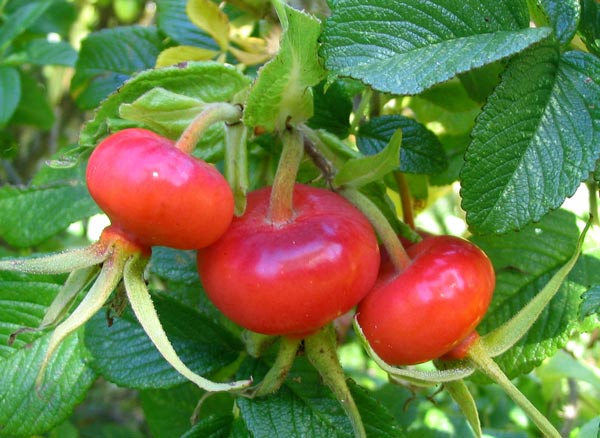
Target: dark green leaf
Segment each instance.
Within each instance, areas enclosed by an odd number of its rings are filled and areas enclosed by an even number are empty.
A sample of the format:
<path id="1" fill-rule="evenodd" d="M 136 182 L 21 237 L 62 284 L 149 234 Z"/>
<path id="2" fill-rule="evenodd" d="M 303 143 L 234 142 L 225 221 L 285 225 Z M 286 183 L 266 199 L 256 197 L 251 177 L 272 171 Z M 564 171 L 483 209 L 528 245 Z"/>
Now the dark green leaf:
<path id="1" fill-rule="evenodd" d="M 505 67 L 505 63 L 500 61 L 499 61 L 459 75 L 459 79 L 470 99 L 478 103 L 484 103 L 500 81 L 500 76 Z"/>
<path id="2" fill-rule="evenodd" d="M 447 157 L 441 144 L 434 134 L 413 119 L 398 115 L 376 117 L 360 127 L 357 139 L 357 145 L 360 151 L 367 155 L 378 153 L 387 145 L 396 130 L 402 129 L 402 146 L 400 152 L 400 170 L 404 172 L 431 174 L 440 172 L 447 167 Z"/>
<path id="3" fill-rule="evenodd" d="M 203 419 L 197 423 L 188 431 L 179 438 L 228 438 L 232 436 L 232 430 L 234 426 L 234 419 L 232 414 L 226 414 L 225 415 L 213 416 Z"/>
<path id="4" fill-rule="evenodd" d="M 24 64 L 47 65 L 60 65 L 73 67 L 77 59 L 78 55 L 74 48 L 67 42 L 62 41 L 56 42 L 51 42 L 46 39 L 40 39 L 30 40 L 23 48 L 7 57 L 4 63 L 11 64 Z"/>
<path id="5" fill-rule="evenodd" d="M 325 84 L 322 83 L 313 88 L 314 104 L 314 114 L 307 124 L 314 129 L 324 129 L 341 138 L 345 138 L 349 135 L 350 121 L 350 115 L 352 111 L 352 102 L 345 89 L 339 82 L 334 82 L 325 89 Z"/>
<path id="6" fill-rule="evenodd" d="M 327 67 L 334 75 L 358 79 L 380 91 L 398 94 L 415 94 L 462 73 L 516 54 L 549 35 L 549 28 L 528 28 L 527 6 L 524 1 L 479 0 L 423 2 L 419 0 L 409 0 L 390 2 L 386 0 L 337 0 L 332 2 L 332 15 L 326 22 L 322 39 L 323 43 L 321 53 Z"/>
<path id="7" fill-rule="evenodd" d="M 580 308 L 580 315 L 582 319 L 593 314 L 600 314 L 600 285 L 595 285 L 587 291 L 582 295 L 582 300 Z"/>
<path id="8" fill-rule="evenodd" d="M 318 84 L 323 78 L 324 71 L 316 55 L 321 27 L 319 21 L 309 14 L 296 10 L 288 6 L 284 7 L 289 26 L 282 37 L 280 50 L 274 58 L 262 67 L 248 97 L 247 104 L 244 113 L 244 123 L 251 127 L 261 126 L 270 131 L 283 128 L 288 124 L 297 124 L 307 121 L 313 114 L 313 99 L 311 87 Z"/>
<path id="9" fill-rule="evenodd" d="M 558 210 L 546 216 L 538 223 L 524 228 L 520 231 L 497 236 L 475 237 L 474 241 L 491 257 L 496 273 L 496 287 L 492 302 L 484 320 L 477 328 L 480 333 L 485 334 L 509 319 L 543 288 L 552 276 L 570 257 L 575 249 L 579 235 L 575 215 L 564 210 Z M 597 259 L 583 255 L 556 295 L 526 335 L 504 354 L 495 358 L 505 371 L 511 377 L 528 372 L 565 345 L 579 325 L 579 309 L 580 297 L 588 284 L 600 282 L 600 265 Z"/>
<path id="10" fill-rule="evenodd" d="M 552 27 L 555 37 L 561 45 L 565 45 L 569 43 L 574 36 L 578 26 L 580 17 L 580 7 L 579 0 L 529 0 L 533 3 L 534 17 L 543 16 L 544 20 L 536 20 L 536 23 L 545 25 L 548 24 Z"/>
<path id="11" fill-rule="evenodd" d="M 95 374 L 86 366 L 86 354 L 77 334 L 68 337 L 59 348 L 49 363 L 41 391 L 37 392 L 35 388 L 35 380 L 46 349 L 48 336 L 42 336 L 38 333 L 22 333 L 11 348 L 7 344 L 9 335 L 21 326 L 37 327 L 41 321 L 46 310 L 60 287 L 55 278 L 7 273 L 0 273 L 0 370 L 0 394 L 0 437 L 32 436 L 43 433 L 64 421 L 72 412 L 74 407 L 81 402 L 95 378 Z"/>
<path id="12" fill-rule="evenodd" d="M 20 247 L 28 247 L 36 245 L 68 227 L 72 223 L 92 215 L 98 212 L 98 208 L 89 195 L 84 182 L 80 179 L 71 179 L 37 186 L 25 187 L 17 187 L 5 186 L 0 189 L 0 236 L 13 246 Z"/>
<path id="13" fill-rule="evenodd" d="M 198 284 L 199 280 L 196 264 L 196 255 L 195 251 L 185 251 L 177 250 L 165 247 L 158 247 L 153 248 L 150 266 L 152 272 L 164 279 L 180 283 L 193 284 Z"/>
<path id="14" fill-rule="evenodd" d="M 467 221 L 475 232 L 503 232 L 521 227 L 540 218 L 551 209 L 559 207 L 567 197 L 573 194 L 579 185 L 593 170 L 600 151 L 600 61 L 591 55 L 580 52 L 570 52 L 560 55 L 556 46 L 545 44 L 531 49 L 514 59 L 503 76 L 502 81 L 484 108 L 472 133 L 473 140 L 467 150 L 465 167 L 461 171 L 463 207 L 467 212 Z"/>
<path id="15" fill-rule="evenodd" d="M 467 147 L 471 139 L 468 134 L 464 134 L 460 135 L 440 135 L 439 140 L 443 145 L 448 161 L 448 167 L 443 171 L 429 177 L 429 184 L 442 186 L 451 184 L 459 180 L 460 171 L 464 163 L 464 155 Z"/>
<path id="16" fill-rule="evenodd" d="M 0 56 L 12 41 L 12 40 L 23 32 L 30 26 L 52 5 L 53 1 L 45 0 L 32 0 L 34 1 L 23 2 L 19 3 L 17 9 L 10 9 L 5 17 L 3 17 L 3 22 L 0 28 Z"/>
<path id="17" fill-rule="evenodd" d="M 131 103 L 151 90 L 158 87 L 168 92 L 205 102 L 231 101 L 235 95 L 247 87 L 250 80 L 233 67 L 213 62 L 191 62 L 184 66 L 175 66 L 148 70 L 140 73 L 128 81 L 120 88 L 118 93 L 111 94 L 98 109 L 94 118 L 84 126 L 80 136 L 80 145 L 85 146 L 95 146 L 99 140 L 111 132 L 114 124 L 120 130 L 124 125 L 137 126 L 135 122 L 124 122 L 119 117 L 119 109 L 122 104 Z M 210 146 L 201 141 L 199 146 L 204 150 Z"/>
<path id="18" fill-rule="evenodd" d="M 186 13 L 186 8 L 187 0 L 156 0 L 158 13 L 157 16 L 157 24 L 159 29 L 175 41 L 181 45 L 188 45 L 218 51 L 219 47 L 213 39 L 192 23 Z"/>
<path id="19" fill-rule="evenodd" d="M 79 5 L 68 0 L 51 0 L 45 3 L 51 3 L 51 7 L 42 14 L 27 30 L 31 33 L 41 35 L 46 35 L 50 33 L 56 33 L 60 35 L 64 41 L 69 40 L 71 29 L 78 17 L 78 9 Z"/>
<path id="20" fill-rule="evenodd" d="M 0 66 L 0 127 L 4 126 L 9 121 L 17 107 L 21 96 L 21 91 L 20 78 L 18 70 L 12 67 L 4 66 Z"/>
<path id="21" fill-rule="evenodd" d="M 107 379 L 122 386 L 142 389 L 171 387 L 187 380 L 172 368 L 158 352 L 130 311 L 126 311 L 121 317 L 116 317 L 112 325 L 108 327 L 105 313 L 98 313 L 86 326 L 86 345 L 94 357 L 93 367 Z M 195 310 L 181 304 L 169 297 L 155 294 L 153 300 L 164 328 L 170 340 L 184 362 L 195 372 L 201 375 L 206 375 L 217 371 L 235 361 L 242 347 L 239 340 Z"/>
<path id="22" fill-rule="evenodd" d="M 95 107 L 134 73 L 153 67 L 157 57 L 163 46 L 160 36 L 156 29 L 151 27 L 130 26 L 106 29 L 90 34 L 83 40 L 76 66 L 76 72 L 71 83 L 71 90 L 79 106 L 84 109 L 90 109 Z"/>
<path id="23" fill-rule="evenodd" d="M 580 0 L 581 8 L 581 17 L 578 31 L 588 50 L 598 56 L 600 56 L 600 4 L 595 0 Z"/>
<path id="24" fill-rule="evenodd" d="M 49 130 L 52 126 L 55 120 L 54 112 L 49 102 L 47 93 L 43 86 L 30 75 L 20 70 L 21 97 L 18 105 L 9 124 L 20 125 L 28 125 L 37 127 L 43 130 Z"/>

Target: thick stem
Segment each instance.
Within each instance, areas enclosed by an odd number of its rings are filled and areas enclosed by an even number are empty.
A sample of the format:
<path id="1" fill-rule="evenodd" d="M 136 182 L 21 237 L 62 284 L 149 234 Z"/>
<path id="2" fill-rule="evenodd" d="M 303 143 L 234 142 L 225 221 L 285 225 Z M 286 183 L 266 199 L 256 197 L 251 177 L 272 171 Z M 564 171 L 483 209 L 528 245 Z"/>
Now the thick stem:
<path id="1" fill-rule="evenodd" d="M 415 229 L 414 212 L 412 198 L 405 175 L 402 172 L 396 171 L 392 173 L 394 177 L 398 186 L 401 204 L 402 208 L 403 220 L 410 228 Z"/>
<path id="2" fill-rule="evenodd" d="M 248 187 L 247 146 L 246 144 L 247 128 L 241 123 L 237 123 L 232 125 L 227 125 L 226 130 L 225 165 L 225 176 L 234 194 L 236 216 L 241 216 L 245 210 L 246 202 L 246 195 Z"/>
<path id="3" fill-rule="evenodd" d="M 242 110 L 240 106 L 223 102 L 207 104 L 204 109 L 190 124 L 184 131 L 175 144 L 175 147 L 187 153 L 191 153 L 202 136 L 210 126 L 219 122 L 234 123 L 239 121 L 242 116 Z"/>
<path id="4" fill-rule="evenodd" d="M 411 262 L 406 252 L 394 230 L 384 215 L 371 200 L 356 189 L 348 188 L 342 188 L 339 193 L 353 204 L 368 218 L 381 240 L 397 272 L 402 272 Z"/>
<path id="5" fill-rule="evenodd" d="M 518 389 L 507 377 L 489 355 L 480 341 L 476 341 L 472 345 L 467 356 L 478 368 L 482 372 L 496 383 L 501 386 L 507 394 L 526 414 L 537 426 L 546 437 L 553 438 L 561 438 L 560 434 L 545 416 L 538 411 L 537 409 Z"/>
<path id="6" fill-rule="evenodd" d="M 293 339 L 284 336 L 280 338 L 280 343 L 278 353 L 274 363 L 259 385 L 251 391 L 251 396 L 265 396 L 276 392 L 283 384 L 292 366 L 297 354 L 302 339 Z"/>
<path id="7" fill-rule="evenodd" d="M 356 438 L 366 438 L 366 432 L 358 409 L 347 384 L 345 374 L 342 368 L 337 355 L 335 337 L 335 332 L 331 324 L 316 333 L 304 339 L 306 356 L 320 374 L 324 382 L 334 394 L 349 418 Z"/>
<path id="8" fill-rule="evenodd" d="M 293 192 L 299 167 L 303 156 L 304 146 L 303 138 L 298 130 L 292 128 L 285 131 L 282 137 L 283 147 L 281 156 L 279 160 L 271 193 L 268 217 L 269 221 L 276 225 L 280 225 L 290 222 L 293 218 L 294 214 L 293 205 Z"/>

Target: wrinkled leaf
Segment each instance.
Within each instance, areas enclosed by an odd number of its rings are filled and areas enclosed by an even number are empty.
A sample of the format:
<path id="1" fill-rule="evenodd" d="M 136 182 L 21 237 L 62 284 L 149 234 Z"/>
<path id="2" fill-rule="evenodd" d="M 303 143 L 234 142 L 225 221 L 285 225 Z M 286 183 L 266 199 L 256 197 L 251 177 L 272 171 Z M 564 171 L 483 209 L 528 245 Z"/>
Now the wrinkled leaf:
<path id="1" fill-rule="evenodd" d="M 544 19 L 535 22 L 538 23 L 549 24 L 552 28 L 556 39 L 562 45 L 568 44 L 572 39 L 577 29 L 579 23 L 581 8 L 578 0 L 529 0 L 536 3 L 532 8 L 539 9 L 534 12 L 534 16 L 540 16 Z"/>
<path id="2" fill-rule="evenodd" d="M 600 285 L 595 285 L 587 291 L 582 295 L 582 301 L 580 307 L 580 315 L 582 319 L 593 314 L 600 314 Z"/>

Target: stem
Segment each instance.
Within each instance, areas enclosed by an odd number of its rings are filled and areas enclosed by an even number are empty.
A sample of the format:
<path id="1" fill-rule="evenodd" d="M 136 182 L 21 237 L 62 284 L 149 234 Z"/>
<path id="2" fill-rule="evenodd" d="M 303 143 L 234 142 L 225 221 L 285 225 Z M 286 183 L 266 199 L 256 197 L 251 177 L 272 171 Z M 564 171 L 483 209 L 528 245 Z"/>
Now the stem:
<path id="1" fill-rule="evenodd" d="M 281 338 L 278 353 L 274 363 L 259 385 L 251 392 L 251 396 L 265 396 L 276 392 L 283 384 L 292 366 L 297 354 L 302 339 L 294 339 L 283 336 Z"/>
<path id="2" fill-rule="evenodd" d="M 586 184 L 589 194 L 589 213 L 591 217 L 593 225 L 600 225 L 600 219 L 598 216 L 598 186 L 596 182 L 592 180 L 588 180 Z"/>
<path id="3" fill-rule="evenodd" d="M 334 394 L 349 418 L 356 438 L 366 438 L 366 432 L 358 409 L 347 384 L 345 374 L 342 368 L 337 355 L 335 339 L 335 332 L 331 324 L 305 339 L 305 351 L 309 361 L 313 364 L 320 374 L 324 382 Z"/>
<path id="4" fill-rule="evenodd" d="M 202 136 L 210 126 L 219 122 L 234 123 L 239 121 L 242 116 L 242 110 L 240 106 L 222 102 L 207 104 L 203 111 L 197 116 L 192 121 L 184 131 L 175 144 L 175 147 L 187 153 L 191 153 Z"/>
<path id="5" fill-rule="evenodd" d="M 130 304 L 140 324 L 150 339 L 166 361 L 181 374 L 202 389 L 210 392 L 238 390 L 246 387 L 251 384 L 251 380 L 233 382 L 229 383 L 215 383 L 195 373 L 187 367 L 179 357 L 169 340 L 163 328 L 143 278 L 143 272 L 147 263 L 147 258 L 136 256 L 126 262 L 124 273 L 124 281 L 127 294 Z"/>
<path id="6" fill-rule="evenodd" d="M 246 195 L 248 187 L 247 146 L 246 143 L 247 129 L 241 122 L 235 124 L 226 126 L 225 167 L 225 176 L 234 194 L 236 216 L 241 216 L 245 210 L 246 202 Z"/>
<path id="7" fill-rule="evenodd" d="M 367 88 L 362 95 L 361 100 L 357 108 L 354 112 L 354 117 L 351 123 L 349 132 L 354 134 L 358 130 L 358 126 L 362 119 L 371 100 L 373 92 L 370 88 Z"/>
<path id="8" fill-rule="evenodd" d="M 278 163 L 271 194 L 268 214 L 268 218 L 274 225 L 282 225 L 292 220 L 294 215 L 293 206 L 293 192 L 297 174 L 303 156 L 304 146 L 303 138 L 298 130 L 292 128 L 285 131 L 282 138 L 283 146 L 282 153 Z"/>
<path id="9" fill-rule="evenodd" d="M 406 252 L 394 230 L 384 215 L 371 200 L 356 189 L 350 188 L 342 188 L 339 193 L 353 204 L 368 218 L 381 240 L 397 272 L 402 272 L 411 262 Z"/>
<path id="10" fill-rule="evenodd" d="M 543 414 L 540 413 L 537 409 L 518 389 L 507 377 L 489 355 L 480 341 L 476 341 L 471 347 L 467 356 L 478 368 L 482 372 L 496 383 L 502 387 L 507 394 L 517 405 L 523 409 L 528 416 L 537 426 L 546 437 L 555 438 L 561 438 L 560 434 Z"/>
<path id="11" fill-rule="evenodd" d="M 412 198 L 405 175 L 402 172 L 396 171 L 392 173 L 394 177 L 398 186 L 402 209 L 403 216 L 403 220 L 410 228 L 415 229 L 414 214 Z"/>

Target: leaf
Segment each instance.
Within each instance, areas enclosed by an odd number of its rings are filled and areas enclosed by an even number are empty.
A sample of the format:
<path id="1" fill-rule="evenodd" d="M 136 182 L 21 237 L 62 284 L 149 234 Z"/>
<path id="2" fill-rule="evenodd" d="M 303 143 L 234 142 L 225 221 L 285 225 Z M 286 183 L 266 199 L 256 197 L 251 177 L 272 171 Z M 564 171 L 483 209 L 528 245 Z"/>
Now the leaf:
<path id="1" fill-rule="evenodd" d="M 396 130 L 402 130 L 402 147 L 400 151 L 400 165 L 399 170 L 403 172 L 431 174 L 440 172 L 448 166 L 446 155 L 442 145 L 433 133 L 413 119 L 398 115 L 390 115 L 374 118 L 360 126 L 357 138 L 357 145 L 360 151 L 366 155 L 370 155 L 380 152 L 390 140 Z"/>
<path id="2" fill-rule="evenodd" d="M 295 125 L 309 119 L 313 114 L 313 99 L 310 87 L 319 83 L 325 74 L 316 56 L 319 36 L 321 30 L 319 22 L 316 18 L 285 5 L 285 12 L 290 25 L 283 35 L 279 52 L 275 57 L 259 70 L 258 76 L 250 92 L 244 114 L 244 123 L 251 127 L 261 126 L 267 130 L 282 129 L 288 124 Z"/>
<path id="3" fill-rule="evenodd" d="M 161 37 L 154 27 L 129 26 L 106 29 L 89 34 L 82 42 L 79 57 L 76 63 L 76 71 L 71 83 L 71 90 L 78 105 L 84 109 L 92 109 L 135 73 L 153 67 L 163 45 Z"/>
<path id="4" fill-rule="evenodd" d="M 157 68 L 169 66 L 190 61 L 201 61 L 213 59 L 219 53 L 215 51 L 191 46 L 178 46 L 164 49 L 159 55 L 156 62 L 156 66 Z"/>
<path id="5" fill-rule="evenodd" d="M 314 104 L 314 115 L 308 120 L 307 125 L 314 129 L 324 129 L 341 138 L 346 138 L 350 132 L 350 115 L 353 109 L 351 99 L 342 85 L 338 82 L 334 82 L 325 89 L 325 83 L 319 84 L 313 88 Z"/>
<path id="6" fill-rule="evenodd" d="M 556 39 L 562 45 L 566 45 L 571 41 L 575 34 L 579 23 L 581 8 L 578 0 L 535 0 L 534 8 L 539 8 L 538 13 L 533 15 L 541 15 L 545 18 L 540 23 L 536 20 L 540 24 L 544 25 L 549 24 L 552 28 Z"/>
<path id="7" fill-rule="evenodd" d="M 579 313 L 582 319 L 593 314 L 600 314 L 600 285 L 594 285 L 587 291 L 581 296 L 582 300 Z"/>
<path id="8" fill-rule="evenodd" d="M 580 0 L 581 10 L 581 17 L 578 30 L 579 34 L 589 51 L 597 56 L 600 56 L 600 6 L 596 0 Z"/>
<path id="9" fill-rule="evenodd" d="M 52 5 L 53 1 L 43 0 L 34 0 L 27 2 L 22 2 L 17 9 L 12 10 L 3 18 L 3 22 L 0 28 L 0 55 L 4 52 L 13 39 L 22 33 L 30 26 Z"/>
<path id="10" fill-rule="evenodd" d="M 378 153 L 348 160 L 344 164 L 338 171 L 333 181 L 334 185 L 338 187 L 345 186 L 343 185 L 357 188 L 367 184 L 381 179 L 389 173 L 398 168 L 400 157 L 400 150 L 402 143 L 402 130 L 400 128 L 394 132 L 386 147 Z"/>
<path id="11" fill-rule="evenodd" d="M 86 345 L 94 358 L 92 367 L 110 381 L 119 385 L 137 389 L 160 388 L 169 388 L 187 380 L 169 365 L 155 348 L 129 309 L 120 318 L 115 318 L 111 327 L 107 326 L 106 314 L 98 313 L 86 326 Z M 154 294 L 153 300 L 167 335 L 183 361 L 195 372 L 201 375 L 207 375 L 217 371 L 235 361 L 242 347 L 239 340 L 192 308 L 187 307 L 168 297 Z"/>
<path id="12" fill-rule="evenodd" d="M 24 48 L 12 54 L 4 60 L 5 64 L 11 64 L 15 65 L 19 64 L 50 65 L 57 65 L 73 67 L 77 59 L 78 54 L 72 46 L 67 42 L 62 41 L 52 42 L 45 39 L 40 38 L 29 41 Z"/>
<path id="13" fill-rule="evenodd" d="M 567 196 L 571 196 L 593 169 L 600 152 L 600 61 L 591 55 L 580 52 L 570 52 L 560 55 L 555 45 L 544 44 L 531 49 L 514 59 L 503 76 L 502 81 L 484 108 L 472 133 L 473 139 L 466 152 L 465 163 L 461 173 L 463 206 L 467 213 L 467 221 L 472 230 L 479 233 L 502 232 L 520 228 L 532 221 L 538 220 L 551 209 L 559 207 Z"/>
<path id="14" fill-rule="evenodd" d="M 84 182 L 79 179 L 58 182 L 46 185 L 26 187 L 19 187 L 5 186 L 0 188 L 0 236 L 13 247 L 30 247 L 41 243 L 66 228 L 72 223 L 100 212 L 98 208 L 89 195 Z"/>
<path id="15" fill-rule="evenodd" d="M 112 131 L 114 124 L 117 129 L 123 128 L 123 122 L 119 117 L 119 109 L 121 105 L 131 103 L 153 89 L 159 87 L 167 92 L 204 102 L 232 101 L 235 95 L 245 89 L 249 84 L 249 79 L 243 75 L 233 67 L 214 62 L 190 62 L 183 65 L 147 70 L 138 74 L 122 85 L 118 92 L 110 95 L 101 105 L 96 112 L 95 117 L 84 126 L 80 135 L 80 144 L 87 147 L 95 146 L 97 142 Z M 127 122 L 130 127 L 136 123 Z M 208 146 L 201 144 L 204 149 Z"/>
<path id="16" fill-rule="evenodd" d="M 0 66 L 0 127 L 5 126 L 15 112 L 21 97 L 21 89 L 20 78 L 18 70 L 12 67 Z"/>
<path id="17" fill-rule="evenodd" d="M 150 267 L 151 272 L 167 280 L 179 283 L 192 284 L 198 284 L 199 280 L 196 264 L 196 255 L 195 251 L 185 251 L 164 247 L 154 247 L 152 253 Z"/>
<path id="18" fill-rule="evenodd" d="M 193 24 L 186 13 L 186 5 L 189 0 L 157 0 L 157 25 L 159 29 L 173 40 L 181 45 L 193 46 L 199 48 L 211 50 L 217 52 L 219 48 L 215 41 L 203 31 Z"/>
<path id="19" fill-rule="evenodd" d="M 209 35 L 216 41 L 222 52 L 226 52 L 229 44 L 229 20 L 227 15 L 220 9 L 218 5 L 210 0 L 191 0 L 187 2 L 186 11 L 191 21 L 197 26 Z"/>
<path id="20" fill-rule="evenodd" d="M 484 335 L 508 320 L 536 295 L 573 254 L 578 240 L 579 232 L 574 215 L 564 210 L 558 210 L 545 216 L 539 223 L 530 225 L 517 232 L 508 233 L 501 236 L 481 236 L 473 238 L 474 242 L 484 250 L 492 260 L 496 273 L 496 287 L 492 301 L 485 318 L 478 327 L 479 334 Z M 600 283 L 600 266 L 596 259 L 582 255 L 556 295 L 524 337 L 505 353 L 494 358 L 510 378 L 528 372 L 565 345 L 579 325 L 579 309 L 580 297 L 587 284 Z"/>
<path id="21" fill-rule="evenodd" d="M 385 0 L 337 0 L 332 2 L 332 15 L 326 21 L 322 39 L 321 55 L 324 59 L 326 67 L 333 75 L 358 79 L 379 91 L 402 95 L 413 95 L 464 72 L 483 66 L 518 53 L 549 35 L 549 28 L 528 28 L 527 6 L 524 1 L 477 0 L 424 2 L 417 0 L 407 0 L 392 2 Z"/>
<path id="22" fill-rule="evenodd" d="M 23 274 L 0 273 L 0 367 L 2 371 L 0 375 L 0 437 L 30 436 L 42 434 L 64 421 L 72 412 L 75 406 L 80 403 L 95 379 L 95 375 L 86 365 L 86 352 L 76 334 L 66 339 L 50 362 L 42 389 L 38 394 L 34 387 L 36 377 L 47 346 L 48 335 L 40 337 L 39 333 L 25 333 L 19 336 L 11 348 L 7 344 L 8 336 L 22 325 L 37 327 L 41 321 L 45 311 L 60 288 L 55 278 L 44 276 L 27 276 Z"/>
<path id="23" fill-rule="evenodd" d="M 298 438 L 345 437 L 353 436 L 351 425 L 341 406 L 327 387 L 323 385 L 319 375 L 304 358 L 297 358 L 284 386 L 272 396 L 249 399 L 240 397 L 237 401 L 241 419 L 249 432 L 246 436 Z M 361 415 L 368 437 L 390 438 L 403 436 L 391 414 L 368 393 L 350 381 L 350 388 Z M 242 372 L 252 372 L 242 368 Z M 259 371 L 255 369 L 254 376 Z"/>
<path id="24" fill-rule="evenodd" d="M 37 127 L 43 130 L 49 130 L 52 126 L 55 120 L 54 111 L 50 104 L 46 91 L 42 85 L 33 78 L 30 74 L 20 71 L 20 79 L 21 97 L 18 105 L 10 121 L 11 124 L 20 125 L 28 125 Z"/>

